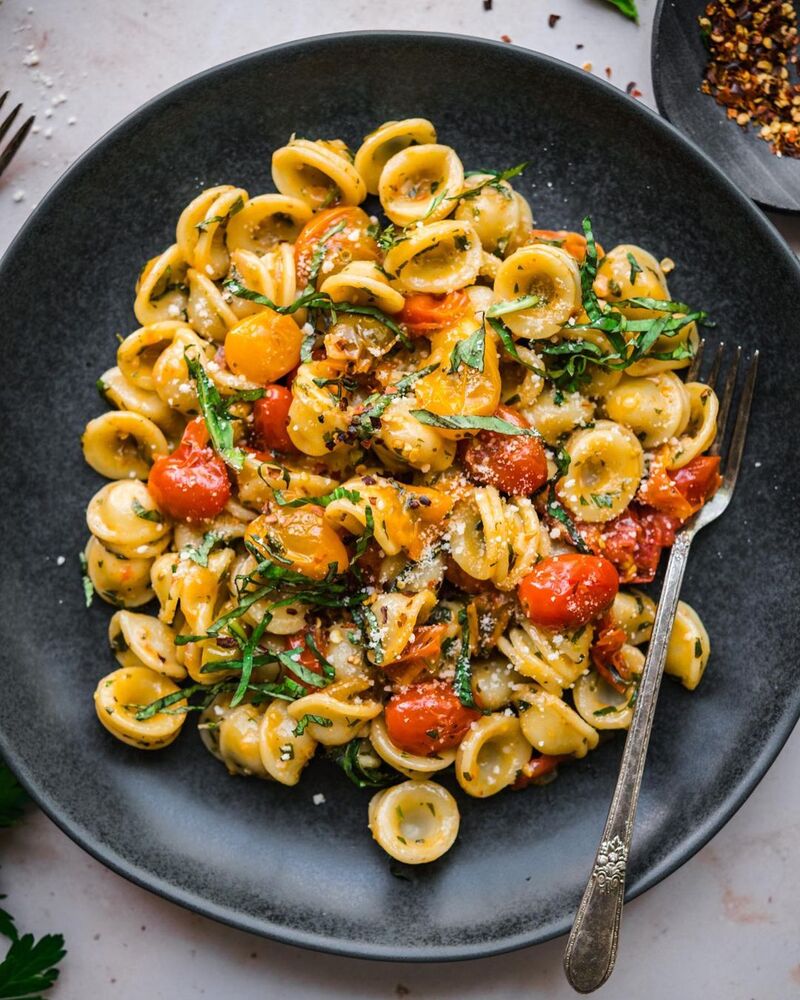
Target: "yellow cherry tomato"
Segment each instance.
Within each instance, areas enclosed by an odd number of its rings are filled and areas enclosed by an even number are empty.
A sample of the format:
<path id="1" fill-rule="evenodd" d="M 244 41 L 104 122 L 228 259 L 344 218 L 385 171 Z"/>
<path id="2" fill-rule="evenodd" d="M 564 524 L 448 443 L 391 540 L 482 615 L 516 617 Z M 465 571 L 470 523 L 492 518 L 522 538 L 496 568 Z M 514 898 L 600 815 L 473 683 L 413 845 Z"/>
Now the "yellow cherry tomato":
<path id="1" fill-rule="evenodd" d="M 336 531 L 324 518 L 322 508 L 310 505 L 297 508 L 279 508 L 255 518 L 248 526 L 245 537 L 264 557 L 273 559 L 276 564 L 300 573 L 310 578 L 319 580 L 325 577 L 331 564 L 335 564 L 339 573 L 344 572 L 349 562 L 347 550 Z"/>
<path id="2" fill-rule="evenodd" d="M 230 370 L 254 383 L 265 384 L 272 383 L 292 370 L 299 363 L 302 334 L 294 320 L 289 316 L 280 314 L 269 308 L 265 309 L 242 320 L 229 330 L 225 340 L 225 357 Z"/>
<path id="3" fill-rule="evenodd" d="M 494 334 L 490 330 L 486 331 L 482 372 L 462 362 L 454 372 L 450 372 L 453 351 L 457 343 L 464 340 L 473 333 L 478 324 L 472 317 L 433 335 L 431 339 L 431 352 L 427 364 L 438 362 L 439 366 L 436 370 L 416 383 L 415 394 L 420 407 L 441 416 L 460 415 L 493 415 L 500 401 L 501 383 L 497 348 Z M 437 428 L 443 436 L 457 438 L 465 436 L 463 432 Z"/>

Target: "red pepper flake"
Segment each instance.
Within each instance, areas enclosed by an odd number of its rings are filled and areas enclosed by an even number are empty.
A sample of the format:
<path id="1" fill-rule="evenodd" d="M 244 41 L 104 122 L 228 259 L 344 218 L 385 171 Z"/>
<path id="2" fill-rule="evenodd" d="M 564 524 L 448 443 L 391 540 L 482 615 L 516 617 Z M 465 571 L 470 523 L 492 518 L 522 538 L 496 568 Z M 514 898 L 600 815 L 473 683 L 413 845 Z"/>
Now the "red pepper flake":
<path id="1" fill-rule="evenodd" d="M 512 41 L 511 37 L 510 36 L 506 34 L 502 34 L 500 37 L 503 42 L 507 43 L 511 43 Z"/>
<path id="2" fill-rule="evenodd" d="M 576 45 L 576 49 L 579 50 L 583 49 L 584 47 L 584 43 L 577 43 Z"/>
<path id="3" fill-rule="evenodd" d="M 727 116 L 745 129 L 751 124 L 759 128 L 758 136 L 769 144 L 772 152 L 779 156 L 800 157 L 800 83 L 795 82 L 798 57 L 798 18 L 794 3 L 788 0 L 711 0 L 698 20 L 702 34 L 709 50 L 709 59 L 700 90 L 710 95 L 726 110 Z"/>
<path id="4" fill-rule="evenodd" d="M 638 89 L 634 88 L 631 92 L 631 96 L 635 97 L 633 98 L 638 98 L 642 97 L 642 93 L 643 92 Z"/>
<path id="5" fill-rule="evenodd" d="M 557 23 L 561 18 L 561 16 L 556 14 L 550 14 L 548 17 L 548 25 L 551 29 L 556 27 Z"/>
<path id="6" fill-rule="evenodd" d="M 634 90 L 637 86 L 636 82 L 631 80 L 626 86 L 625 90 L 627 95 L 631 95 Z"/>
<path id="7" fill-rule="evenodd" d="M 491 11 L 493 4 L 493 0 L 483 0 L 483 11 Z"/>
<path id="8" fill-rule="evenodd" d="M 606 66 L 604 71 L 607 78 L 608 79 L 610 80 L 612 76 L 612 71 L 611 67 L 607 66 Z"/>

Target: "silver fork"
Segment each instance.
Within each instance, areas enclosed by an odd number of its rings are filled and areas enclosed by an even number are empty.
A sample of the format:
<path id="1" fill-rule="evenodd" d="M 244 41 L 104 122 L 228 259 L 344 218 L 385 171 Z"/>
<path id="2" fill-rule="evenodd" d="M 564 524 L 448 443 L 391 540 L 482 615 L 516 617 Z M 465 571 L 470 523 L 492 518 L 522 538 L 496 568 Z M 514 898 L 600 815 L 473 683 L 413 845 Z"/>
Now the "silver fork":
<path id="1" fill-rule="evenodd" d="M 34 123 L 35 116 L 31 115 L 20 127 L 15 133 L 6 147 L 0 154 L 0 176 L 11 162 Z M 0 124 L 0 145 L 2 143 L 22 108 L 22 104 L 18 103 Z M 0 95 L 0 111 L 4 104 L 9 95 L 9 90 Z"/>
<path id="2" fill-rule="evenodd" d="M 616 959 L 629 853 L 641 781 L 668 644 L 677 608 L 680 589 L 692 540 L 698 531 L 721 515 L 727 508 L 735 487 L 741 463 L 756 378 L 759 352 L 754 351 L 748 363 L 731 439 L 721 469 L 723 483 L 711 500 L 679 530 L 670 553 L 649 647 L 640 682 L 634 714 L 626 740 L 619 775 L 601 840 L 588 883 L 579 906 L 564 956 L 564 967 L 568 981 L 579 993 L 591 993 L 610 977 Z M 718 416 L 718 430 L 710 453 L 720 455 L 726 436 L 726 426 L 734 395 L 742 351 L 737 346 L 724 378 Z M 706 383 L 716 389 L 725 352 L 724 344 L 719 344 Z M 689 380 L 695 379 L 700 370 L 704 345 L 702 341 L 689 373 Z"/>

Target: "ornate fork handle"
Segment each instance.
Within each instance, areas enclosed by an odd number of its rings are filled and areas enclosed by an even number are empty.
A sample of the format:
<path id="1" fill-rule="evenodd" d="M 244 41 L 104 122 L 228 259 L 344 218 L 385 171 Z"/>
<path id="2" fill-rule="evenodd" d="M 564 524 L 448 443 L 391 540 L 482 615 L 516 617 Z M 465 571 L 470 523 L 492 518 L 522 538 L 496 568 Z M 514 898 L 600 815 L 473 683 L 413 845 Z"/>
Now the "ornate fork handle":
<path id="1" fill-rule="evenodd" d="M 588 993 L 600 987 L 610 975 L 615 963 L 625 888 L 627 862 L 642 776 L 668 644 L 676 612 L 681 584 L 694 531 L 690 523 L 679 533 L 671 550 L 631 725 L 626 740 L 619 776 L 590 878 L 577 912 L 564 957 L 564 966 L 568 981 L 577 992 Z"/>

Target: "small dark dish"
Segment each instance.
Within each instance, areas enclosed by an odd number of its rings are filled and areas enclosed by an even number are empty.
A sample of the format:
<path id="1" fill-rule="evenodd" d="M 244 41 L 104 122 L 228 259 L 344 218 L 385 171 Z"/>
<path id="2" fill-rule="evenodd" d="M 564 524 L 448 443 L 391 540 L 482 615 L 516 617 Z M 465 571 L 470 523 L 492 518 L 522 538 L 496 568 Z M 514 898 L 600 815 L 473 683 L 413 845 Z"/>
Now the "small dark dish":
<path id="1" fill-rule="evenodd" d="M 651 63 L 655 98 L 660 112 L 713 159 L 741 190 L 765 209 L 788 213 L 800 212 L 800 159 L 776 156 L 771 150 L 769 144 L 758 137 L 758 127 L 750 125 L 746 131 L 726 116 L 725 110 L 712 97 L 701 92 L 700 86 L 708 59 L 708 53 L 697 22 L 706 5 L 706 0 L 660 0 L 655 14 L 651 46 Z"/>
<path id="2" fill-rule="evenodd" d="M 105 641 L 110 609 L 99 601 L 85 611 L 76 558 L 86 539 L 84 506 L 101 482 L 83 462 L 78 439 L 88 418 L 102 411 L 93 381 L 114 358 L 116 331 L 134 330 L 133 285 L 142 262 L 172 241 L 178 212 L 203 187 L 223 182 L 242 184 L 253 194 L 270 189 L 269 156 L 291 134 L 344 138 L 352 144 L 383 120 L 411 115 L 429 116 L 471 169 L 533 161 L 517 185 L 531 200 L 540 226 L 576 228 L 587 211 L 604 246 L 633 241 L 679 262 L 672 284 L 674 295 L 711 309 L 719 335 L 761 348 L 764 363 L 739 488 L 730 512 L 698 541 L 683 592 L 708 625 L 714 649 L 707 677 L 693 695 L 668 682 L 661 696 L 638 814 L 629 896 L 649 888 L 695 853 L 741 805 L 777 754 L 800 713 L 797 669 L 800 564 L 792 547 L 800 494 L 793 470 L 800 428 L 791 358 L 797 350 L 793 303 L 800 299 L 800 266 L 767 221 L 707 158 L 658 117 L 604 83 L 560 62 L 510 46 L 456 37 L 374 33 L 310 39 L 247 56 L 183 82 L 127 119 L 82 158 L 43 201 L 2 262 L 0 288 L 5 324 L 3 391 L 5 470 L 0 495 L 7 522 L 0 588 L 4 638 L 0 669 L 0 749 L 41 806 L 85 849 L 133 881 L 209 916 L 283 941 L 355 956 L 411 960 L 473 958 L 539 942 L 567 930 L 584 884 L 613 788 L 622 742 L 614 739 L 545 788 L 479 802 L 458 794 L 463 816 L 460 840 L 443 861 L 398 874 L 366 830 L 367 791 L 359 791 L 332 765 L 315 763 L 296 789 L 228 776 L 202 747 L 191 722 L 174 747 L 148 755 L 118 744 L 97 724 L 91 703 L 95 683 L 114 663 Z M 314 807 L 311 795 L 322 790 L 328 801 Z"/>

